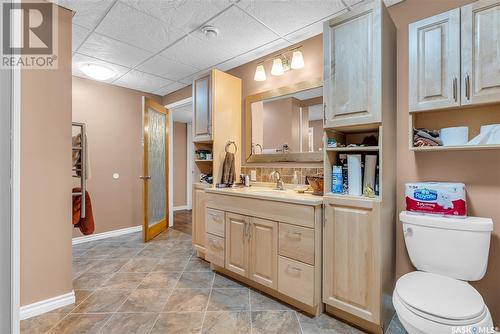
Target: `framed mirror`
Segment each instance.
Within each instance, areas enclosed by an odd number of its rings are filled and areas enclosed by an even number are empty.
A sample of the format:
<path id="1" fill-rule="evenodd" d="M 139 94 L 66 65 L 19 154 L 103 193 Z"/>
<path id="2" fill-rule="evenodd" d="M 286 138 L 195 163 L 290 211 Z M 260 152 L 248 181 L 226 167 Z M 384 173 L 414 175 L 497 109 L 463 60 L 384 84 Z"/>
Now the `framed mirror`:
<path id="1" fill-rule="evenodd" d="M 322 80 L 318 79 L 279 88 L 247 97 L 245 105 L 246 120 L 246 162 L 319 162 L 323 160 L 323 127 L 324 113 Z"/>

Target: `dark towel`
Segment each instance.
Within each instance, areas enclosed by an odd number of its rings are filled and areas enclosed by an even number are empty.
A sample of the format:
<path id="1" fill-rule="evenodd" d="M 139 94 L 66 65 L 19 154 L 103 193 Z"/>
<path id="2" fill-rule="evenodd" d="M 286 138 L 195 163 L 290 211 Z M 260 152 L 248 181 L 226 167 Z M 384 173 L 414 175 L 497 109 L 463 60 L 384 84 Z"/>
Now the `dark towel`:
<path id="1" fill-rule="evenodd" d="M 85 197 L 85 218 L 81 218 L 81 196 L 73 196 L 73 208 L 72 223 L 75 228 L 79 228 L 83 235 L 89 235 L 93 233 L 95 227 L 92 209 L 91 200 L 88 192 L 86 190 Z M 81 192 L 80 188 L 74 188 L 72 192 Z"/>
<path id="2" fill-rule="evenodd" d="M 232 184 L 234 183 L 236 179 L 235 170 L 235 157 L 233 153 L 227 152 L 226 153 L 226 154 L 223 165 L 221 181 L 222 184 Z"/>

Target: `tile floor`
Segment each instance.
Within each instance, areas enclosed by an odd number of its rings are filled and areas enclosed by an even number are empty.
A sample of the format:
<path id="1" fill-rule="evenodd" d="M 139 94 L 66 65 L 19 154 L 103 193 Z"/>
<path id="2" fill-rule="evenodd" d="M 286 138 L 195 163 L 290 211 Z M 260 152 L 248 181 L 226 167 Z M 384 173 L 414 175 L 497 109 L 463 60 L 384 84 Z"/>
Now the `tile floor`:
<path id="1" fill-rule="evenodd" d="M 212 272 L 207 262 L 198 259 L 193 252 L 190 235 L 171 229 L 148 244 L 144 244 L 139 233 L 86 243 L 74 246 L 73 282 L 77 303 L 21 322 L 22 333 L 113 333 L 119 334 L 140 333 L 326 333 L 356 334 L 362 332 L 326 315 L 312 318 L 301 313 L 290 307 L 230 279 Z M 390 327 L 390 334 L 404 333 L 397 322 Z"/>

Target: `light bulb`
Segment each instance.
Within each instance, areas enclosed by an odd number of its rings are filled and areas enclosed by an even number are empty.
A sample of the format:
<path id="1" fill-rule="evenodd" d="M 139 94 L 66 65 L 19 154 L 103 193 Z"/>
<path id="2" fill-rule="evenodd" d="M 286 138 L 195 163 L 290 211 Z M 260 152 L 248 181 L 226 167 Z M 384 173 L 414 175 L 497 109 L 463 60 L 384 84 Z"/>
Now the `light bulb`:
<path id="1" fill-rule="evenodd" d="M 254 76 L 254 80 L 257 81 L 265 81 L 266 79 L 266 75 L 264 67 L 262 64 L 259 64 L 256 68 L 255 74 Z"/>
<path id="2" fill-rule="evenodd" d="M 303 56 L 301 51 L 297 50 L 293 52 L 292 60 L 291 65 L 292 70 L 293 69 L 300 69 L 304 67 L 304 61 Z"/>
<path id="3" fill-rule="evenodd" d="M 92 78 L 96 80 L 102 81 L 107 80 L 111 78 L 115 75 L 115 72 L 111 69 L 104 66 L 93 64 L 85 64 L 80 68 L 83 73 Z"/>
<path id="4" fill-rule="evenodd" d="M 273 66 L 272 64 L 271 74 L 275 76 L 279 76 L 284 74 L 284 72 L 283 63 L 281 58 L 277 58 L 273 60 Z"/>

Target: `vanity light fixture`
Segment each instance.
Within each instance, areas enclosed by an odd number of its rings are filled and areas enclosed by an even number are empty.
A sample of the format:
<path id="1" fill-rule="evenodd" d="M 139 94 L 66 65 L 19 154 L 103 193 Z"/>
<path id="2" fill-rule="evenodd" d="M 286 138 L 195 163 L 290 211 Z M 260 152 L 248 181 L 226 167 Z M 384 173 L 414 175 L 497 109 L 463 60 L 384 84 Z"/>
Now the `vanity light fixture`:
<path id="1" fill-rule="evenodd" d="M 93 79 L 101 81 L 104 81 L 109 79 L 115 76 L 115 74 L 114 70 L 104 66 L 95 64 L 87 63 L 80 67 L 81 71 L 86 75 Z"/>
<path id="2" fill-rule="evenodd" d="M 294 69 L 300 69 L 304 67 L 304 61 L 302 53 L 300 50 L 294 50 L 293 53 L 291 64 L 291 68 Z"/>
<path id="3" fill-rule="evenodd" d="M 266 79 L 266 73 L 263 64 L 258 64 L 260 65 L 257 65 L 254 77 L 255 82 L 256 81 L 265 81 Z"/>
<path id="4" fill-rule="evenodd" d="M 272 58 L 265 59 L 258 64 L 255 71 L 254 80 L 257 81 L 264 81 L 267 79 L 264 67 L 264 63 L 268 61 L 272 60 L 271 75 L 275 76 L 279 76 L 283 75 L 286 71 L 300 69 L 304 68 L 305 65 L 303 55 L 299 48 L 302 46 L 299 46 L 287 51 L 280 54 L 272 56 Z"/>
<path id="5" fill-rule="evenodd" d="M 281 58 L 277 58 L 273 60 L 273 66 L 272 64 L 271 74 L 275 76 L 279 76 L 284 74 L 284 70 L 283 61 Z"/>

